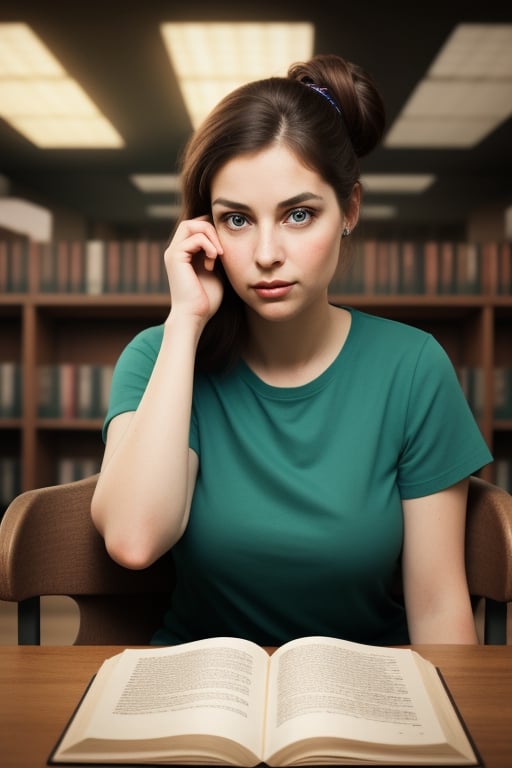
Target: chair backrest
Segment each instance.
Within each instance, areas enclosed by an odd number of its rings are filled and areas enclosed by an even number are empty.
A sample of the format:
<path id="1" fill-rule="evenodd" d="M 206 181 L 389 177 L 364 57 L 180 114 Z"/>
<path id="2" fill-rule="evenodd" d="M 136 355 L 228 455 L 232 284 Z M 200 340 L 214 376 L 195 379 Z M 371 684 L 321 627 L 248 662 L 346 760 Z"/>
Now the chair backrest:
<path id="1" fill-rule="evenodd" d="M 512 496 L 504 489 L 476 477 L 471 477 L 469 486 L 466 529 L 466 565 L 468 584 L 471 595 L 484 600 L 484 642 L 492 644 L 507 644 L 507 622 L 510 626 L 512 615 L 508 616 L 512 601 Z"/>
<path id="2" fill-rule="evenodd" d="M 77 602 L 80 614 L 80 625 L 75 644 L 147 644 L 153 631 L 158 625 L 174 584 L 174 573 L 171 556 L 167 554 L 151 567 L 141 571 L 132 571 L 116 565 L 107 554 L 103 541 L 91 522 L 90 503 L 98 475 L 80 481 L 28 491 L 15 498 L 6 511 L 0 527 L 0 599 L 19 602 L 18 640 L 22 644 L 39 643 L 39 597 L 45 595 L 69 595 Z M 485 642 L 506 643 L 507 603 L 512 602 L 512 496 L 503 489 L 472 476 L 469 489 L 466 544 L 466 559 L 469 587 L 472 595 L 485 600 Z"/>
<path id="3" fill-rule="evenodd" d="M 103 540 L 91 522 L 90 503 L 97 479 L 95 475 L 79 481 L 27 491 L 13 500 L 6 511 L 0 527 L 0 599 L 18 602 L 18 640 L 20 644 L 39 644 L 39 597 L 46 595 L 68 595 L 78 603 L 80 622 L 75 644 L 147 644 L 153 631 L 157 628 L 174 583 L 174 572 L 171 557 L 166 555 L 148 569 L 137 571 L 126 569 L 116 564 L 107 554 Z"/>

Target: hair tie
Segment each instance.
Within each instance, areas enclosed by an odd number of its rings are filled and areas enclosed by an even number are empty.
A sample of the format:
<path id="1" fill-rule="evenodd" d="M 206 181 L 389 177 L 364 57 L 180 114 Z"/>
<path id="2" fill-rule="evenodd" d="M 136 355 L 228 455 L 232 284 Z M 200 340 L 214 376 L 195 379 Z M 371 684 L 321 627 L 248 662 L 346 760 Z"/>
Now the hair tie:
<path id="1" fill-rule="evenodd" d="M 303 81 L 306 86 L 314 90 L 330 103 L 333 108 L 337 111 L 340 116 L 342 116 L 342 112 L 340 107 L 331 95 L 329 91 L 326 87 L 320 86 L 312 82 Z"/>

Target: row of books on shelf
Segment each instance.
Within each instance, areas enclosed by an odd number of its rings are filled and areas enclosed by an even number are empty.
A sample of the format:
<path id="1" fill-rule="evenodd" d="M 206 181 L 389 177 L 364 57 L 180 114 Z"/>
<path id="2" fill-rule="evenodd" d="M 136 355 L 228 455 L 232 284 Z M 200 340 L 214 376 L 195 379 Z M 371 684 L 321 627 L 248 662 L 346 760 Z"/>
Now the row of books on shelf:
<path id="1" fill-rule="evenodd" d="M 488 243 L 484 248 L 484 258 L 487 258 L 495 268 L 495 274 L 491 274 L 490 281 L 491 290 L 495 293 L 508 296 L 512 295 L 512 241 L 504 241 L 500 242 Z"/>
<path id="2" fill-rule="evenodd" d="M 466 366 L 459 366 L 456 369 L 460 384 L 469 405 L 475 417 L 480 418 L 482 414 L 484 406 L 484 382 L 483 369 L 481 368 Z"/>
<path id="3" fill-rule="evenodd" d="M 20 418 L 22 414 L 22 367 L 20 363 L 13 361 L 4 361 L 0 363 L 0 418 Z"/>
<path id="4" fill-rule="evenodd" d="M 354 254 L 350 262 L 345 263 L 342 257 L 330 289 L 335 292 L 372 295 L 377 294 L 425 294 L 429 295 L 478 294 L 483 290 L 483 251 L 480 245 L 458 242 L 409 242 L 366 240 L 354 246 Z"/>
<path id="5" fill-rule="evenodd" d="M 493 393 L 494 415 L 495 419 L 512 419 L 512 368 L 506 367 L 498 367 L 493 370 L 494 378 L 494 389 Z"/>
<path id="6" fill-rule="evenodd" d="M 342 259 L 331 286 L 332 293 L 367 294 L 425 294 L 429 295 L 478 294 L 484 290 L 485 263 L 494 265 L 487 277 L 486 285 L 493 293 L 507 295 L 512 294 L 512 250 L 510 241 L 491 242 L 482 244 L 450 241 L 418 241 L 362 240 L 355 239 L 351 256 Z M 29 245 L 21 241 L 0 241 L 0 293 L 27 291 L 30 256 L 30 248 L 38 264 L 38 289 L 42 292 L 98 294 L 139 293 L 168 293 L 168 283 L 163 257 L 166 243 L 162 241 L 136 240 L 78 240 Z"/>
<path id="7" fill-rule="evenodd" d="M 48 479 L 47 484 L 62 484 L 88 477 L 99 472 L 101 459 L 97 457 L 70 457 L 64 456 L 57 459 L 54 465 L 54 475 Z M 15 456 L 0 456 L 0 511 L 5 510 L 12 500 L 22 492 L 21 467 L 20 457 Z"/>
<path id="8" fill-rule="evenodd" d="M 68 483 L 88 477 L 97 473 L 100 469 L 101 460 L 96 457 L 61 457 L 57 460 L 56 467 L 55 483 L 60 484 Z"/>
<path id="9" fill-rule="evenodd" d="M 0 240 L 0 295 L 3 293 L 22 293 L 28 290 L 29 258 L 28 244 L 24 241 L 20 240 Z"/>
<path id="10" fill-rule="evenodd" d="M 39 289 L 44 292 L 84 293 L 88 294 L 121 293 L 167 293 L 169 289 L 164 260 L 165 243 L 156 241 L 109 241 L 92 240 L 84 242 L 60 242 L 40 247 L 39 264 Z"/>
<path id="11" fill-rule="evenodd" d="M 98 418 L 103 418 L 107 410 L 113 371 L 113 366 L 104 364 L 72 363 L 62 363 L 58 364 L 40 366 L 38 374 L 39 378 L 38 401 L 38 416 L 42 418 L 81 418 L 85 419 Z"/>
<path id="12" fill-rule="evenodd" d="M 114 365 L 81 363 L 58 363 L 40 366 L 38 374 L 39 379 L 38 396 L 38 417 L 43 418 L 103 418 L 107 410 Z M 0 362 L 0 418 L 20 418 L 22 414 L 22 380 L 21 365 L 14 361 Z M 512 367 L 500 366 L 493 370 L 493 393 L 494 419 L 512 419 Z M 460 383 L 470 407 L 477 418 L 482 415 L 484 404 L 484 376 L 482 367 L 458 366 L 457 371 Z"/>
<path id="13" fill-rule="evenodd" d="M 512 459 L 502 458 L 496 458 L 494 462 L 494 480 L 495 484 L 512 494 Z"/>
<path id="14" fill-rule="evenodd" d="M 512 419 L 512 368 L 501 366 L 493 368 L 493 417 L 497 420 L 505 420 Z M 482 368 L 465 366 L 458 366 L 457 371 L 460 383 L 469 404 L 474 414 L 478 419 L 482 414 L 485 400 L 484 389 L 484 372 Z"/>

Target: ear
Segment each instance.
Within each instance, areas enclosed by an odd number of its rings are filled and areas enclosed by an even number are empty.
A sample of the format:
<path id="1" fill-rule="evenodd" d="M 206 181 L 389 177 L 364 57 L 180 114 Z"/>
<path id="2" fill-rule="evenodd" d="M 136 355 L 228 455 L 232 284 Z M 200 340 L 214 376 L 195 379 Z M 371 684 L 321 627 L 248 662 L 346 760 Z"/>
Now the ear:
<path id="1" fill-rule="evenodd" d="M 347 228 L 351 233 L 358 223 L 361 201 L 361 186 L 359 182 L 355 182 L 349 201 L 344 210 L 344 228 Z"/>

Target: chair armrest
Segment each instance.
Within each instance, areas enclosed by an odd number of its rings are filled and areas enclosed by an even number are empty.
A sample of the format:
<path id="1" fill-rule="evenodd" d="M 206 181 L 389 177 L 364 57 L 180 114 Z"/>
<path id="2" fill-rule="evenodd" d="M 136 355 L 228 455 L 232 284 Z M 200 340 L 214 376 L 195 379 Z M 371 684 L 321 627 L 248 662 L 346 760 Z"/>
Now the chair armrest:
<path id="1" fill-rule="evenodd" d="M 504 603 L 512 601 L 512 496 L 503 489 L 479 478 L 472 476 L 470 480 L 467 511 L 466 536 L 466 563 L 468 583 L 471 594 Z"/>
<path id="2" fill-rule="evenodd" d="M 108 555 L 102 538 L 93 525 L 90 513 L 90 506 L 98 475 L 94 475 L 83 480 L 26 491 L 13 500 L 6 511 L 0 527 L 0 600 L 19 601 L 39 595 L 68 595 L 139 594 L 143 592 L 169 592 L 169 565 L 165 558 L 144 571 L 132 571 L 119 566 Z"/>
<path id="3" fill-rule="evenodd" d="M 160 622 L 174 585 L 174 570 L 171 553 L 167 553 L 149 568 L 135 571 L 124 568 L 114 562 L 107 553 L 103 540 L 92 523 L 90 505 L 97 479 L 97 475 L 79 481 L 27 491 L 13 500 L 6 511 L 0 527 L 0 599 L 18 602 L 18 643 L 40 643 L 40 595 L 64 595 L 72 597 L 79 607 L 80 622 L 75 644 L 134 644 L 147 643 Z"/>

